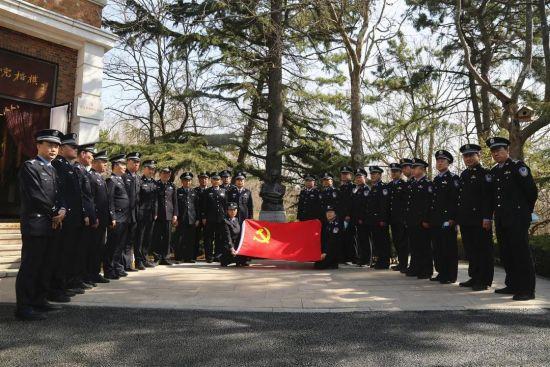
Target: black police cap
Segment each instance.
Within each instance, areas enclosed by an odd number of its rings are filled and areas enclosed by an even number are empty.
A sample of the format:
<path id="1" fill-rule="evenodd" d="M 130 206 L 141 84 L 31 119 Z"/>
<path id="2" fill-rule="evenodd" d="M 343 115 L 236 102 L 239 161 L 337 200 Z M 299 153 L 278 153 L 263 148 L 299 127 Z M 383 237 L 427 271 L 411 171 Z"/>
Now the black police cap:
<path id="1" fill-rule="evenodd" d="M 184 172 L 180 175 L 180 179 L 182 180 L 186 179 L 184 180 L 191 180 L 193 178 L 193 174 L 190 172 Z"/>
<path id="2" fill-rule="evenodd" d="M 441 158 L 446 159 L 450 162 L 448 163 L 453 163 L 454 159 L 451 153 L 445 150 L 438 150 L 437 152 L 436 150 L 435 157 L 436 159 L 440 159 Z"/>
<path id="3" fill-rule="evenodd" d="M 247 175 L 246 177 L 246 173 L 247 172 L 239 171 L 235 174 L 234 178 L 237 179 L 246 179 Z"/>
<path id="4" fill-rule="evenodd" d="M 198 173 L 198 177 L 201 178 L 209 178 L 210 176 L 211 175 L 207 172 L 205 171 L 201 171 L 203 172 Z"/>
<path id="5" fill-rule="evenodd" d="M 383 173 L 383 169 L 378 166 L 369 166 L 369 172 L 372 173 Z"/>
<path id="6" fill-rule="evenodd" d="M 131 152 L 127 154 L 126 159 L 129 160 L 138 161 L 138 163 L 141 159 L 141 155 L 143 155 L 139 152 Z"/>
<path id="7" fill-rule="evenodd" d="M 95 144 L 97 143 L 89 143 L 85 144 L 82 144 L 78 146 L 78 152 L 88 152 L 93 154 L 96 152 L 95 148 Z"/>
<path id="8" fill-rule="evenodd" d="M 304 176 L 304 180 L 309 181 L 316 181 L 317 179 L 317 177 L 315 175 L 311 174 L 307 174 Z"/>
<path id="9" fill-rule="evenodd" d="M 327 172 L 326 172 L 324 173 L 323 173 L 321 178 L 324 180 L 329 179 L 333 179 L 334 177 L 331 173 Z"/>
<path id="10" fill-rule="evenodd" d="M 501 137 L 492 137 L 486 141 L 487 146 L 491 149 L 499 147 L 507 147 L 510 145 L 510 141 L 508 139 Z"/>
<path id="11" fill-rule="evenodd" d="M 367 173 L 365 169 L 363 168 L 357 168 L 355 171 L 355 176 L 367 176 Z"/>
<path id="12" fill-rule="evenodd" d="M 174 170 L 170 167 L 164 167 L 159 171 L 162 172 L 166 173 L 170 173 Z"/>
<path id="13" fill-rule="evenodd" d="M 119 154 L 116 154 L 110 157 L 109 160 L 112 163 L 126 163 L 126 155 L 123 153 Z"/>
<path id="14" fill-rule="evenodd" d="M 327 205 L 325 208 L 325 212 L 332 211 L 336 211 L 335 207 L 331 205 Z"/>
<path id="15" fill-rule="evenodd" d="M 413 158 L 412 161 L 412 166 L 414 167 L 421 166 L 425 168 L 428 167 L 428 163 L 425 161 L 419 158 Z"/>
<path id="16" fill-rule="evenodd" d="M 223 170 L 219 172 L 219 176 L 223 178 L 226 177 L 231 177 L 231 171 L 229 170 Z"/>
<path id="17" fill-rule="evenodd" d="M 154 160 L 144 160 L 142 164 L 143 167 L 156 168 L 156 166 L 157 162 Z"/>
<path id="18" fill-rule="evenodd" d="M 391 171 L 401 171 L 402 167 L 401 168 L 401 164 L 397 163 L 390 163 L 389 167 Z"/>
<path id="19" fill-rule="evenodd" d="M 221 177 L 220 173 L 216 172 L 213 172 L 210 174 L 210 178 L 213 179 L 217 180 L 221 178 Z"/>
<path id="20" fill-rule="evenodd" d="M 234 210 L 238 209 L 238 207 L 237 203 L 233 202 L 228 203 L 228 207 L 227 205 L 228 210 Z"/>
<path id="21" fill-rule="evenodd" d="M 353 169 L 351 167 L 347 166 L 344 166 L 340 168 L 340 173 L 353 173 Z"/>
<path id="22" fill-rule="evenodd" d="M 101 151 L 100 151 L 93 154 L 93 159 L 96 160 L 101 160 L 106 161 L 110 160 L 108 158 L 107 151 L 105 150 Z"/>
<path id="23" fill-rule="evenodd" d="M 75 133 L 67 133 L 69 134 L 64 134 L 61 138 L 61 145 L 66 145 L 77 146 L 77 134 Z"/>
<path id="24" fill-rule="evenodd" d="M 413 161 L 413 159 L 405 158 L 401 158 L 399 162 L 402 168 L 406 166 L 408 166 L 412 167 Z"/>
<path id="25" fill-rule="evenodd" d="M 480 146 L 476 144 L 469 144 L 469 143 L 460 147 L 460 153 L 463 154 L 478 153 L 482 150 L 481 146 Z"/>
<path id="26" fill-rule="evenodd" d="M 38 142 L 49 142 L 59 144 L 61 144 L 61 138 L 63 137 L 63 133 L 61 131 L 53 129 L 45 129 L 37 131 L 34 135 L 35 141 Z"/>

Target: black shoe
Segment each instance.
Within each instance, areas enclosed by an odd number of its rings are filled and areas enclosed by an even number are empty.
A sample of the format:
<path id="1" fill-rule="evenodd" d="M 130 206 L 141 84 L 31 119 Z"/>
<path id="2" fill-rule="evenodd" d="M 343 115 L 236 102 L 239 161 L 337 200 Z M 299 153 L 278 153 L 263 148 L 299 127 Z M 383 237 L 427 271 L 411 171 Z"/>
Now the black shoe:
<path id="1" fill-rule="evenodd" d="M 98 276 L 94 277 L 94 282 L 99 283 L 109 283 L 110 281 L 104 277 L 100 275 L 96 275 Z"/>
<path id="2" fill-rule="evenodd" d="M 77 288 L 68 288 L 67 291 L 77 294 L 84 294 L 85 292 L 85 290 L 81 288 L 75 287 Z"/>
<path id="3" fill-rule="evenodd" d="M 455 283 L 449 280 L 443 279 L 441 279 L 439 280 L 440 284 L 450 284 Z"/>
<path id="4" fill-rule="evenodd" d="M 479 284 L 474 284 L 472 287 L 472 291 L 484 291 L 488 289 L 489 288 L 485 285 Z"/>
<path id="5" fill-rule="evenodd" d="M 15 316 L 18 320 L 25 321 L 34 321 L 45 320 L 46 316 L 42 313 L 36 311 L 31 308 L 26 308 L 24 309 L 20 309 L 16 310 L 15 315 Z"/>
<path id="6" fill-rule="evenodd" d="M 431 276 L 430 281 L 435 281 L 433 282 L 438 281 L 442 281 L 443 279 L 438 275 L 434 277 L 432 277 Z"/>
<path id="7" fill-rule="evenodd" d="M 93 289 L 93 287 L 97 287 L 97 284 L 94 282 L 90 280 L 87 280 L 83 282 L 83 283 L 88 285 L 92 287 Z"/>
<path id="8" fill-rule="evenodd" d="M 62 307 L 61 306 L 52 304 L 46 301 L 46 302 L 40 305 L 35 305 L 34 304 L 33 309 L 39 312 L 45 312 L 56 311 L 62 309 Z"/>
<path id="9" fill-rule="evenodd" d="M 163 259 L 159 261 L 159 265 L 161 265 L 170 266 L 174 264 L 172 262 L 165 259 Z"/>
<path id="10" fill-rule="evenodd" d="M 124 271 L 120 271 L 122 272 L 118 272 L 117 275 L 119 277 L 124 277 L 128 276 L 128 273 Z"/>
<path id="11" fill-rule="evenodd" d="M 431 277 L 431 275 L 426 274 L 424 275 L 418 275 L 417 278 L 422 280 L 425 279 L 430 279 Z"/>
<path id="12" fill-rule="evenodd" d="M 70 296 L 57 294 L 58 295 L 52 295 L 47 297 L 47 300 L 51 302 L 62 303 L 67 303 L 71 301 L 71 298 L 69 297 Z"/>
<path id="13" fill-rule="evenodd" d="M 208 259 L 207 258 L 206 263 L 210 263 L 209 264 L 213 262 L 213 260 L 212 259 Z"/>
<path id="14" fill-rule="evenodd" d="M 79 282 L 81 283 L 77 283 L 68 287 L 70 289 L 76 288 L 80 288 L 85 290 L 92 289 L 93 287 L 93 286 L 88 284 L 84 282 Z"/>
<path id="15" fill-rule="evenodd" d="M 399 273 L 406 274 L 407 273 L 407 269 L 405 268 L 403 268 L 399 270 L 401 272 Z"/>
<path id="16" fill-rule="evenodd" d="M 398 265 L 393 265 L 392 267 L 391 265 L 391 270 L 396 271 L 401 271 L 401 267 Z"/>
<path id="17" fill-rule="evenodd" d="M 127 272 L 138 272 L 138 269 L 129 268 L 124 270 Z"/>
<path id="18" fill-rule="evenodd" d="M 407 277 L 417 277 L 418 275 L 419 274 L 415 274 L 417 273 L 410 271 L 408 271 L 405 273 Z"/>
<path id="19" fill-rule="evenodd" d="M 105 279 L 110 280 L 118 280 L 121 278 L 118 275 L 114 274 L 105 274 L 104 277 Z"/>
<path id="20" fill-rule="evenodd" d="M 464 282 L 460 282 L 459 285 L 461 287 L 472 287 L 474 285 L 474 281 L 473 279 L 469 279 L 469 280 Z"/>
<path id="21" fill-rule="evenodd" d="M 504 287 L 504 288 L 497 289 L 493 292 L 495 293 L 500 294 L 511 294 L 515 295 L 516 293 L 512 288 L 508 287 Z"/>
<path id="22" fill-rule="evenodd" d="M 68 290 L 64 290 L 63 293 L 63 295 L 68 297 L 72 297 L 76 296 L 76 293 Z"/>
<path id="23" fill-rule="evenodd" d="M 138 264 L 137 267 L 138 270 L 146 270 L 146 267 L 142 264 Z"/>
<path id="24" fill-rule="evenodd" d="M 516 301 L 526 301 L 530 300 L 535 299 L 535 294 L 533 293 L 519 293 L 515 295 L 514 295 L 512 299 Z"/>

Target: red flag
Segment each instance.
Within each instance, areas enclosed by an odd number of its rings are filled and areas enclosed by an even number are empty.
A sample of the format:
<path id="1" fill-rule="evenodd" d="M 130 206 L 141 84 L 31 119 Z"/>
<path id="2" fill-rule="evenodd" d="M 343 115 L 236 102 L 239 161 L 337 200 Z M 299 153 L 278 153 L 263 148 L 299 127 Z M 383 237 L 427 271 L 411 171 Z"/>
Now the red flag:
<path id="1" fill-rule="evenodd" d="M 321 258 L 321 222 L 318 220 L 312 220 L 299 222 L 281 223 L 250 220 L 248 218 L 243 224 L 240 243 L 236 254 L 259 258 L 305 262 L 319 261 Z"/>

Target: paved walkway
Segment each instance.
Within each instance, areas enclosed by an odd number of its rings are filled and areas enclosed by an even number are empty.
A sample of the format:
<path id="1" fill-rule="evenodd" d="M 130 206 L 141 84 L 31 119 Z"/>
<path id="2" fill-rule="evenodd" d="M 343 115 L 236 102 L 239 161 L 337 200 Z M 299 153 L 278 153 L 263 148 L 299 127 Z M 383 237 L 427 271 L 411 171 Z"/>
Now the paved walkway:
<path id="1" fill-rule="evenodd" d="M 74 298 L 70 305 L 151 308 L 275 312 L 326 312 L 455 310 L 486 309 L 537 309 L 550 308 L 550 280 L 537 278 L 537 299 L 526 302 L 513 302 L 510 296 L 495 295 L 492 290 L 476 292 L 455 285 L 442 285 L 436 282 L 406 277 L 398 272 L 374 270 L 352 266 L 344 266 L 337 270 L 318 271 L 311 268 L 311 264 L 306 264 L 270 261 L 254 261 L 250 268 L 222 268 L 216 265 L 203 263 L 174 265 L 170 267 L 162 266 L 134 273 L 123 279 L 100 285 L 96 288 Z M 0 302 L 14 303 L 15 299 L 14 290 L 15 277 L 0 279 Z M 494 287 L 501 287 L 505 276 L 501 268 L 496 268 Z M 460 264 L 459 280 L 467 279 L 465 264 Z"/>

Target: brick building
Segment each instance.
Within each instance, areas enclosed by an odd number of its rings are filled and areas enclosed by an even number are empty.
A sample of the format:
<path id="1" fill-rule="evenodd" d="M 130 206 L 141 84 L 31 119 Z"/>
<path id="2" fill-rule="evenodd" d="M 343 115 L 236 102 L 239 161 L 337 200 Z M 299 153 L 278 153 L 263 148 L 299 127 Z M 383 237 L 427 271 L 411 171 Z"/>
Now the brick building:
<path id="1" fill-rule="evenodd" d="M 18 198 L 16 174 L 22 162 L 35 154 L 32 136 L 37 129 L 50 127 L 51 107 L 63 106 L 55 109 L 68 112 L 66 130 L 79 133 L 79 143 L 96 141 L 99 135 L 99 125 L 103 117 L 101 98 L 103 59 L 104 54 L 115 45 L 116 37 L 101 28 L 102 10 L 108 0 L 0 0 L 0 219 L 17 215 Z"/>

